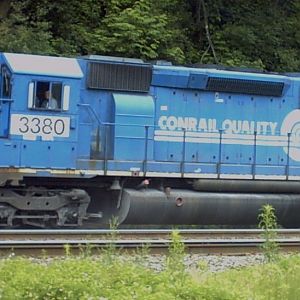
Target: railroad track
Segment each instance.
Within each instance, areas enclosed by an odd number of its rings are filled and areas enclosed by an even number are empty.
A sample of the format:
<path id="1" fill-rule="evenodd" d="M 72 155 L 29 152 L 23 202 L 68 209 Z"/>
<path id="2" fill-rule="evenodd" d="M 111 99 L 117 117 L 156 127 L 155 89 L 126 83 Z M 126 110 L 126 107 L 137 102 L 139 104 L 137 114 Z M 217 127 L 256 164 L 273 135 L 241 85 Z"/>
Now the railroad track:
<path id="1" fill-rule="evenodd" d="M 66 246 L 75 254 L 86 249 L 90 252 L 98 252 L 112 244 L 117 248 L 128 251 L 136 250 L 146 245 L 151 253 L 162 253 L 167 251 L 172 241 L 171 236 L 172 230 L 0 230 L 0 254 L 4 255 L 10 253 L 35 256 L 40 254 L 57 255 L 64 255 Z M 212 254 L 235 255 L 242 255 L 260 252 L 260 247 L 265 241 L 262 236 L 263 231 L 258 229 L 250 230 L 246 229 L 240 230 L 179 230 L 187 252 L 193 253 Z M 285 229 L 276 231 L 277 235 L 276 241 L 282 250 L 288 252 L 300 251 L 300 229 Z"/>

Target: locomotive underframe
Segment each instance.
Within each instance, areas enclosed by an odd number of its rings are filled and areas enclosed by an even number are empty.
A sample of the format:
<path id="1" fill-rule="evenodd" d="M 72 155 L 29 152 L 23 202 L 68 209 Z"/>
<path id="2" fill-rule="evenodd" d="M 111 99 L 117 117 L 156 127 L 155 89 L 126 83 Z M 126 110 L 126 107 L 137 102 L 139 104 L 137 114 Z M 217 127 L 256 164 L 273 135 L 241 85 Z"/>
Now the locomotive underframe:
<path id="1" fill-rule="evenodd" d="M 263 204 L 271 204 L 275 209 L 279 224 L 286 227 L 295 227 L 300 225 L 300 219 L 298 213 L 300 209 L 300 186 L 298 182 L 280 181 L 225 180 L 158 178 L 117 177 L 99 177 L 89 179 L 47 178 L 24 177 L 18 187 L 8 185 L 0 189 L 0 220 L 2 226 L 11 227 L 15 225 L 24 224 L 42 227 L 64 227 L 68 226 L 77 227 L 98 227 L 108 226 L 113 216 L 117 218 L 120 224 L 137 225 L 179 225 L 256 225 L 259 210 Z"/>
<path id="2" fill-rule="evenodd" d="M 90 198 L 84 190 L 77 189 L 65 190 L 49 189 L 45 187 L 26 186 L 24 187 L 6 187 L 0 189 L 0 226 L 11 227 L 19 225 L 30 225 L 40 227 L 50 227 L 81 226 L 86 215 L 87 208 L 90 202 Z"/>

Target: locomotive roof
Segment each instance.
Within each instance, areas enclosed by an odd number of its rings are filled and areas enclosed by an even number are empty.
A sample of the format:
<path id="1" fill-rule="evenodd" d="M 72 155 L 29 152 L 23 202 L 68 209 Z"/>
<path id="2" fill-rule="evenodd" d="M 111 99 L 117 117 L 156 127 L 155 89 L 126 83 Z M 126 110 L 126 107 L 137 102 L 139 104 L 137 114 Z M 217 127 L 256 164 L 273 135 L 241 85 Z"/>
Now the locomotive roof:
<path id="1" fill-rule="evenodd" d="M 41 75 L 62 77 L 75 78 L 82 78 L 83 74 L 81 69 L 76 59 L 72 58 L 58 57 L 49 56 L 33 55 L 25 54 L 3 53 L 3 56 L 8 65 L 14 73 L 22 74 Z"/>
<path id="2" fill-rule="evenodd" d="M 267 81 L 274 80 L 276 81 L 281 80 L 287 80 L 291 77 L 298 77 L 288 74 L 280 74 L 266 73 L 248 72 L 232 70 L 226 70 L 214 68 L 196 68 L 181 66 L 168 66 L 154 65 L 153 68 L 159 72 L 164 72 L 172 74 L 174 72 L 182 74 L 188 74 L 192 73 L 205 74 L 209 76 L 216 76 L 216 75 L 224 77 L 238 78 L 242 78 L 252 80 L 269 80 Z"/>

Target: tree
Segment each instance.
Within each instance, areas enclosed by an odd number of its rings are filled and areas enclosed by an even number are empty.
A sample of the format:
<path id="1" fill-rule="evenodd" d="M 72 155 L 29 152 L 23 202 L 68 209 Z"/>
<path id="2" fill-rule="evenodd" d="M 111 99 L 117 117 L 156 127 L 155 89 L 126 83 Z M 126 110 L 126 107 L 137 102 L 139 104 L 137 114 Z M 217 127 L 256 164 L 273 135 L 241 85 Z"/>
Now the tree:
<path id="1" fill-rule="evenodd" d="M 70 2 L 65 1 L 43 0 L 38 1 L 30 0 L 5 0 L 0 3 L 0 31 L 1 35 L 0 50 L 6 51 L 73 56 L 91 54 L 113 55 L 142 58 L 148 60 L 166 59 L 178 64 L 207 63 L 219 63 L 225 65 L 251 67 L 273 71 L 298 71 L 300 67 L 300 0 L 268 0 L 264 1 L 256 0 L 251 1 L 241 0 L 167 0 L 163 1 L 149 0 L 74 0 Z"/>
<path id="2" fill-rule="evenodd" d="M 133 57 L 138 57 L 146 59 L 157 59 L 161 58 L 168 59 L 178 62 L 184 62 L 185 56 L 183 49 L 175 43 L 178 35 L 178 28 L 172 28 L 168 16 L 168 12 L 163 12 L 164 6 L 158 4 L 152 0 L 127 1 L 123 2 L 112 0 L 107 4 L 107 12 L 100 25 L 95 31 L 94 35 L 95 39 L 91 48 L 92 52 Z"/>
<path id="3" fill-rule="evenodd" d="M 30 22 L 30 19 L 23 12 L 23 10 L 30 1 L 21 1 L 23 2 L 15 1 L 11 1 L 11 6 L 6 17 L 0 22 L 0 33 L 1 37 L 0 42 L 0 51 L 15 52 L 29 53 L 42 54 L 53 54 L 54 50 L 51 44 L 51 34 L 49 31 L 48 23 L 39 21 L 35 22 Z M 43 14 L 43 11 L 39 11 L 39 13 Z"/>

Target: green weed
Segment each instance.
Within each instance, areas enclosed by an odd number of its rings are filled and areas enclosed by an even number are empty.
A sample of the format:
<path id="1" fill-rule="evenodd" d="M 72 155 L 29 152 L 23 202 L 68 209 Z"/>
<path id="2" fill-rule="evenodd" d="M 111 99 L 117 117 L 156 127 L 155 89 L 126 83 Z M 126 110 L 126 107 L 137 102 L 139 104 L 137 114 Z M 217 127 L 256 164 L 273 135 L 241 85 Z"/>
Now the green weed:
<path id="1" fill-rule="evenodd" d="M 267 262 L 273 262 L 277 260 L 279 255 L 279 249 L 278 245 L 275 240 L 277 236 L 276 230 L 278 229 L 277 221 L 275 213 L 275 209 L 270 205 L 266 205 L 262 206 L 261 210 L 260 208 L 260 213 L 258 217 L 259 221 L 258 225 L 260 229 L 263 229 L 263 236 L 265 240 L 265 241 L 262 246 L 263 253 L 265 257 Z"/>
<path id="2" fill-rule="evenodd" d="M 55 299 L 76 300 L 97 300 L 102 299 L 117 300 L 130 299 L 151 300 L 180 299 L 191 300 L 195 299 L 218 300 L 247 300 L 251 299 L 258 300 L 293 300 L 300 299 L 300 289 L 299 285 L 300 271 L 300 256 L 292 256 L 288 258 L 279 258 L 277 262 L 273 263 L 227 271 L 215 274 L 205 271 L 206 266 L 201 267 L 201 276 L 194 276 L 182 269 L 182 263 L 176 255 L 182 255 L 182 247 L 177 235 L 175 235 L 175 244 L 170 247 L 170 255 L 167 268 L 161 272 L 157 273 L 142 265 L 131 262 L 124 262 L 117 258 L 109 264 L 106 256 L 77 257 L 71 256 L 64 259 L 56 259 L 38 262 L 18 257 L 0 260 L 0 299 L 8 300 L 35 299 L 51 300 Z"/>
<path id="3" fill-rule="evenodd" d="M 172 235 L 172 241 L 170 245 L 165 268 L 162 272 L 153 271 L 137 260 L 135 262 L 121 259 L 115 252 L 108 255 L 84 255 L 78 256 L 66 255 L 64 259 L 50 259 L 38 261 L 17 257 L 0 260 L 0 299 L 9 300 L 26 300 L 31 299 L 56 300 L 126 300 L 130 299 L 147 300 L 243 300 L 293 300 L 300 299 L 300 289 L 299 285 L 300 271 L 300 256 L 291 256 L 287 258 L 279 258 L 271 263 L 225 271 L 220 273 L 210 273 L 205 262 L 201 260 L 196 269 L 192 273 L 187 271 L 184 263 L 185 249 L 179 233 L 174 231 Z M 147 255 L 147 249 L 143 249 L 140 254 Z M 70 253 L 66 248 L 66 254 Z"/>

